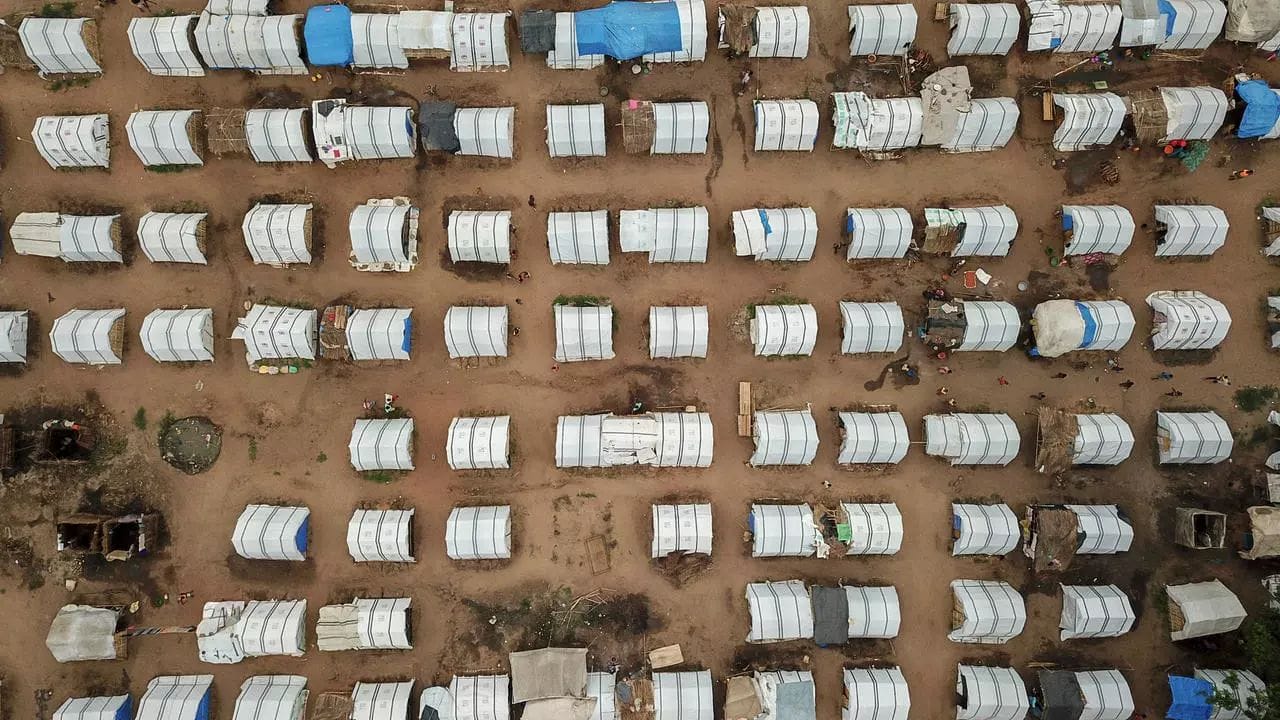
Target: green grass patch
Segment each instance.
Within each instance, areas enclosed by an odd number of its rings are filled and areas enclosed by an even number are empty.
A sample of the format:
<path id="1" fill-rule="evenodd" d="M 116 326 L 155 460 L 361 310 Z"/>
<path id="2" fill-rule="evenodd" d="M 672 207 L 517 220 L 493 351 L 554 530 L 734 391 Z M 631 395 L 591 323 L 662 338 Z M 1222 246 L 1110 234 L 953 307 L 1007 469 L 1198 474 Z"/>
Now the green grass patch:
<path id="1" fill-rule="evenodd" d="M 76 76 L 57 79 L 48 83 L 47 88 L 49 92 L 57 92 L 78 87 L 84 87 L 90 84 L 94 78 L 83 76 Z"/>
<path id="2" fill-rule="evenodd" d="M 134 415 L 132 421 L 135 428 L 141 431 L 145 431 L 147 429 L 148 423 L 146 411 L 144 407 L 138 407 Z"/>
<path id="3" fill-rule="evenodd" d="M 164 436 L 176 421 L 177 419 L 171 410 L 166 410 L 165 413 L 158 423 L 157 428 L 157 445 L 160 446 Z"/>
<path id="4" fill-rule="evenodd" d="M 328 458 L 326 454 L 322 451 L 317 455 L 316 462 L 318 463 L 322 463 L 326 462 Z"/>
<path id="5" fill-rule="evenodd" d="M 1280 394 L 1280 390 L 1274 386 L 1251 386 L 1242 388 L 1236 391 L 1234 398 L 1236 406 L 1241 410 L 1247 412 L 1254 412 L 1265 408 L 1274 403 Z"/>
<path id="6" fill-rule="evenodd" d="M 609 298 L 600 296 L 583 294 L 585 295 L 559 295 L 553 300 L 553 305 L 559 305 L 577 307 L 601 307 L 609 305 Z"/>
<path id="7" fill-rule="evenodd" d="M 67 19 L 75 17 L 75 2 L 65 1 L 66 2 L 44 3 L 36 14 L 36 17 L 43 18 L 58 18 Z"/>
<path id="8" fill-rule="evenodd" d="M 251 462 L 255 461 L 257 460 L 259 448 L 255 437 L 250 437 L 248 447 L 248 455 Z"/>
<path id="9" fill-rule="evenodd" d="M 366 471 L 362 473 L 363 477 L 368 481 L 380 484 L 389 484 L 398 478 L 391 471 L 383 470 L 373 470 L 371 471 Z"/>

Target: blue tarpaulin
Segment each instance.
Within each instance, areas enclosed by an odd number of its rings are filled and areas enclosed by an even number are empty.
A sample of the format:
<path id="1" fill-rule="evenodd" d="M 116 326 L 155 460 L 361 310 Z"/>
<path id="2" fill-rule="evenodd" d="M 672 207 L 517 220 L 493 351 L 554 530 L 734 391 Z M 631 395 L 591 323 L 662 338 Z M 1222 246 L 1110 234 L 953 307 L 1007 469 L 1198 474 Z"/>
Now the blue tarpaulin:
<path id="1" fill-rule="evenodd" d="M 624 1 L 574 13 L 574 24 L 577 40 L 578 55 L 606 55 L 619 60 L 630 60 L 648 53 L 678 52 L 683 49 L 679 15 L 676 4 L 672 2 L 649 3 Z"/>
<path id="2" fill-rule="evenodd" d="M 298 551 L 304 555 L 307 553 L 309 542 L 309 515 L 304 518 L 295 535 L 295 546 Z"/>
<path id="3" fill-rule="evenodd" d="M 310 8 L 307 13 L 304 28 L 304 37 L 307 56 L 311 65 L 348 67 L 354 62 L 353 37 L 351 27 L 351 11 L 344 5 L 322 5 Z"/>
<path id="4" fill-rule="evenodd" d="M 1160 14 L 1167 18 L 1164 34 L 1165 39 L 1169 38 L 1173 34 L 1177 13 L 1174 7 L 1166 0 L 1157 0 L 1157 7 Z"/>
<path id="5" fill-rule="evenodd" d="M 1236 85 L 1236 94 L 1246 103 L 1236 136 L 1243 139 L 1258 138 L 1270 132 L 1280 118 L 1280 98 L 1263 80 L 1250 80 Z"/>
<path id="6" fill-rule="evenodd" d="M 1097 335 L 1098 325 L 1088 306 L 1079 302 L 1075 303 L 1077 309 L 1080 313 L 1084 325 L 1082 341 L 1079 347 L 1082 349 L 1089 348 L 1096 339 Z"/>
<path id="7" fill-rule="evenodd" d="M 406 317 L 403 322 L 403 331 L 402 350 L 406 353 L 410 353 L 412 341 L 411 338 L 412 322 L 411 317 Z"/>
<path id="8" fill-rule="evenodd" d="M 1172 701 L 1166 716 L 1169 720 L 1209 720 L 1212 714 L 1212 706 L 1207 702 L 1213 691 L 1212 685 L 1206 681 L 1197 678 L 1169 675 L 1168 680 L 1172 697 Z"/>

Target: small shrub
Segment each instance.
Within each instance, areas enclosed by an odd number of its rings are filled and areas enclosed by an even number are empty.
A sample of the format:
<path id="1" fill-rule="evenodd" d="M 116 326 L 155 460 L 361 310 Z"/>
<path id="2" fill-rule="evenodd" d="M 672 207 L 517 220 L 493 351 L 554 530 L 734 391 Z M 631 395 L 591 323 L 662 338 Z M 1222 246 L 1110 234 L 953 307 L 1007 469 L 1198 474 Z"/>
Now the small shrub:
<path id="1" fill-rule="evenodd" d="M 363 474 L 365 479 L 372 482 L 380 484 L 390 484 L 395 478 L 391 472 L 384 470 L 375 470 L 373 471 L 365 471 Z"/>
<path id="2" fill-rule="evenodd" d="M 592 295 L 558 295 L 553 302 L 553 305 L 560 305 L 578 307 L 599 307 L 609 305 L 609 298 Z"/>
<path id="3" fill-rule="evenodd" d="M 59 18 L 66 19 L 75 17 L 75 3 L 70 1 L 65 2 L 49 3 L 44 3 L 35 15 L 40 18 Z"/>
<path id="4" fill-rule="evenodd" d="M 136 411 L 133 417 L 133 424 L 135 428 L 141 431 L 145 431 L 147 429 L 148 423 L 145 407 L 139 407 Z"/>
<path id="5" fill-rule="evenodd" d="M 1252 412 L 1260 410 L 1273 403 L 1280 394 L 1280 390 L 1273 386 L 1252 386 L 1239 389 L 1234 396 L 1236 406 L 1241 410 L 1247 412 Z"/>
<path id="6" fill-rule="evenodd" d="M 171 410 L 166 410 L 165 414 L 160 420 L 157 427 L 157 445 L 161 445 L 164 436 L 176 421 L 177 419 Z"/>
<path id="7" fill-rule="evenodd" d="M 258 454 L 258 446 L 256 438 L 250 436 L 248 447 L 248 454 L 251 462 L 256 461 Z"/>
<path id="8" fill-rule="evenodd" d="M 318 455 L 315 462 L 322 463 L 327 462 L 327 455 L 322 451 Z"/>

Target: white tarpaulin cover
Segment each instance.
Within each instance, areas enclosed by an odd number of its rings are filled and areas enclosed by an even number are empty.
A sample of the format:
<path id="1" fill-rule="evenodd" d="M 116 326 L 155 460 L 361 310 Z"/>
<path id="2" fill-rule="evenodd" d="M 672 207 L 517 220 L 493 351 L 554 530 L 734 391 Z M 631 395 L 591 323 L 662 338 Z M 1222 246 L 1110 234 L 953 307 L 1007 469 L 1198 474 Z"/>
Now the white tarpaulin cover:
<path id="1" fill-rule="evenodd" d="M 133 703 L 129 694 L 114 696 L 80 697 L 68 698 L 53 714 L 53 720 L 131 720 L 132 716 Z"/>
<path id="2" fill-rule="evenodd" d="M 213 675 L 188 675 L 186 676 L 158 676 L 149 681 L 145 691 L 139 700 L 134 720 L 205 720 L 210 714 L 211 692 Z"/>
<path id="3" fill-rule="evenodd" d="M 973 4 L 951 3 L 948 10 L 951 33 L 947 47 L 947 54 L 951 57 L 966 55 L 1007 55 L 1017 38 L 1021 22 L 1017 6 L 1011 3 L 979 3 Z"/>
<path id="4" fill-rule="evenodd" d="M 450 58 L 450 68 L 457 72 L 509 69 L 510 62 L 507 44 L 506 21 L 509 13 L 454 13 L 452 21 L 452 52 Z"/>
<path id="5" fill-rule="evenodd" d="M 125 308 L 113 309 L 93 309 L 89 310 L 73 309 L 55 320 L 50 333 L 52 351 L 66 362 L 96 365 L 110 365 L 121 364 L 122 360 L 112 342 L 113 330 L 117 323 L 122 323 L 126 313 Z"/>
<path id="6" fill-rule="evenodd" d="M 397 13 L 351 13 L 350 18 L 350 28 L 353 41 L 351 67 L 356 68 L 384 68 L 407 69 L 409 64 L 401 39 L 401 16 Z"/>
<path id="7" fill-rule="evenodd" d="M 184 309 L 157 309 L 145 316 L 140 331 L 141 344 L 145 352 L 158 362 L 212 362 L 214 358 L 213 351 L 213 310 L 208 308 L 188 308 Z"/>
<path id="8" fill-rule="evenodd" d="M 1055 0 L 1027 0 L 1029 15 L 1027 47 L 1028 51 L 1040 51 L 1051 50 L 1057 53 L 1098 52 L 1108 50 L 1114 46 L 1120 30 L 1122 14 L 1119 4 L 1065 4 Z"/>
<path id="9" fill-rule="evenodd" d="M 943 151 L 959 153 L 991 151 L 1006 146 L 1016 130 L 1020 113 L 1017 103 L 1011 98 L 984 98 L 969 100 L 967 111 L 955 113 L 955 123 L 950 129 L 950 133 L 941 140 L 940 147 Z"/>
<path id="10" fill-rule="evenodd" d="M 750 256 L 759 261 L 808 261 L 812 259 L 816 246 L 818 230 L 816 214 L 811 207 L 790 207 L 786 208 L 757 208 L 735 211 L 732 216 L 732 226 L 736 255 L 741 256 Z"/>
<path id="11" fill-rule="evenodd" d="M 351 312 L 347 319 L 346 336 L 347 346 L 353 361 L 376 360 L 409 360 L 411 317 L 412 310 L 408 308 L 380 308 L 376 309 L 357 309 Z"/>
<path id="12" fill-rule="evenodd" d="M 903 56 L 915 40 L 918 18 L 915 8 L 910 4 L 884 4 L 862 5 L 848 5 L 849 29 L 851 34 L 850 55 L 855 58 L 868 55 Z"/>
<path id="13" fill-rule="evenodd" d="M 608 467 L 624 465 L 645 465 L 659 467 L 709 467 L 714 453 L 713 429 L 709 413 L 686 413 L 660 412 L 628 416 L 602 415 L 560 416 L 557 426 L 556 467 Z"/>
<path id="14" fill-rule="evenodd" d="M 1062 608 L 1059 626 L 1061 630 L 1060 640 L 1064 641 L 1072 639 L 1118 637 L 1129 632 L 1136 622 L 1136 616 L 1128 596 L 1115 585 L 1062 585 Z"/>
<path id="15" fill-rule="evenodd" d="M 815 145 L 820 121 L 817 104 L 809 99 L 757 100 L 754 104 L 755 132 L 754 151 L 812 151 Z"/>
<path id="16" fill-rule="evenodd" d="M 1117 205 L 1063 205 L 1062 209 L 1064 230 L 1069 230 L 1071 234 L 1064 247 L 1063 255 L 1081 255 L 1093 253 L 1122 254 L 1131 244 L 1136 227 L 1133 217 L 1127 209 Z"/>
<path id="17" fill-rule="evenodd" d="M 1124 101 L 1114 93 L 1089 93 L 1085 94 L 1054 94 L 1053 103 L 1063 111 L 1063 119 L 1055 131 L 1053 143 L 1055 149 L 1062 152 L 1083 150 L 1110 144 L 1118 134 L 1127 112 Z"/>
<path id="18" fill-rule="evenodd" d="M 1152 348 L 1156 350 L 1199 350 L 1215 348 L 1224 340 L 1231 325 L 1231 315 L 1223 303 L 1198 291 L 1157 291 L 1147 296 L 1146 301 L 1153 311 Z"/>
<path id="19" fill-rule="evenodd" d="M 0 362 L 7 363 L 26 363 L 28 340 L 29 316 L 27 311 L 0 311 Z"/>
<path id="20" fill-rule="evenodd" d="M 715 714 L 711 671 L 701 671 L 671 672 L 653 672 L 652 677 L 654 700 L 654 720 L 714 720 Z"/>
<path id="21" fill-rule="evenodd" d="M 1005 205 L 995 206 L 958 208 L 950 210 L 926 207 L 925 214 L 927 227 L 963 227 L 958 241 L 950 254 L 954 257 L 979 256 L 1006 256 L 1018 231 L 1018 220 L 1012 209 Z"/>
<path id="22" fill-rule="evenodd" d="M 547 104 L 546 109 L 546 140 L 550 156 L 554 158 L 561 157 L 584 157 L 597 156 L 602 157 L 606 155 L 605 115 L 604 104 L 562 105 Z"/>
<path id="23" fill-rule="evenodd" d="M 895 150 L 920 146 L 923 129 L 923 106 L 920 98 L 913 97 L 897 98 L 873 98 L 862 92 L 833 92 L 833 146 L 837 148 L 855 149 L 874 152 Z"/>
<path id="24" fill-rule="evenodd" d="M 955 413 L 943 415 L 925 415 L 926 454 L 944 457 L 954 465 L 1007 465 L 1018 453 L 1020 446 L 1019 432 L 1011 417 L 1002 413 Z"/>
<path id="25" fill-rule="evenodd" d="M 1214 696 L 1224 693 L 1235 698 L 1238 707 L 1229 708 L 1210 702 L 1214 708 L 1209 720 L 1248 720 L 1249 716 L 1247 713 L 1256 694 L 1266 692 L 1266 684 L 1255 674 L 1247 670 L 1228 670 L 1195 668 L 1193 677 L 1208 682 L 1213 686 Z"/>
<path id="26" fill-rule="evenodd" d="M 1212 87 L 1161 87 L 1160 91 L 1167 115 L 1165 140 L 1211 140 L 1223 124 L 1228 107 L 1226 95 L 1222 90 Z M 1215 4 L 1217 0 L 1204 0 Z"/>
<path id="27" fill-rule="evenodd" d="M 305 507 L 262 505 L 247 505 L 237 520 L 232 538 L 233 547 L 238 555 L 247 559 L 264 560 L 305 561 L 308 546 L 309 522 L 310 510 Z"/>
<path id="28" fill-rule="evenodd" d="M 351 695 L 352 706 L 349 720 L 405 720 L 410 717 L 409 708 L 413 686 L 413 680 L 400 682 L 366 683 L 356 682 Z M 462 720 L 461 715 L 455 715 L 456 720 Z"/>
<path id="29" fill-rule="evenodd" d="M 301 676 L 274 675 L 270 676 L 251 676 L 241 686 L 241 691 L 235 702 L 232 720 L 302 720 L 305 714 L 308 692 L 306 688 L 307 679 Z"/>
<path id="30" fill-rule="evenodd" d="M 355 562 L 416 562 L 412 552 L 413 536 L 412 527 L 415 510 L 376 510 L 358 509 L 353 514 L 347 527 L 347 545 L 350 554 Z"/>
<path id="31" fill-rule="evenodd" d="M 205 70 L 192 45 L 193 29 L 198 15 L 177 15 L 164 17 L 140 17 L 131 20 L 127 30 L 133 54 L 150 74 L 158 76 L 187 77 L 200 77 L 205 75 Z"/>
<path id="32" fill-rule="evenodd" d="M 839 307 L 842 320 L 842 333 L 841 352 L 845 354 L 896 352 L 901 347 L 905 333 L 905 323 L 901 307 L 895 302 L 840 302 Z"/>
<path id="33" fill-rule="evenodd" d="M 46 638 L 46 645 L 56 661 L 60 663 L 95 660 L 113 660 L 117 658 L 115 634 L 120 613 L 115 609 L 69 604 L 61 607 L 52 622 Z"/>
<path id="34" fill-rule="evenodd" d="M 505 416 L 457 417 L 452 419 L 448 430 L 446 444 L 446 458 L 451 470 L 481 470 L 509 468 L 510 416 Z"/>
<path id="35" fill-rule="evenodd" d="M 848 635 L 850 639 L 861 638 L 890 639 L 898 636 L 902 618 L 898 594 L 895 587 L 844 586 L 848 608 Z"/>
<path id="36" fill-rule="evenodd" d="M 70 116 L 42 116 L 37 118 L 31 136 L 38 152 L 52 168 L 109 167 L 110 152 L 109 143 L 109 120 L 106 114 Z"/>
<path id="37" fill-rule="evenodd" d="M 10 230 L 10 238 L 17 254 L 60 258 L 66 262 L 98 262 L 123 263 L 123 258 L 118 244 L 120 216 L 80 216 L 38 212 L 34 213 L 21 213 L 16 216 Z"/>
<path id="38" fill-rule="evenodd" d="M 455 134 L 459 143 L 458 155 L 506 158 L 512 158 L 514 150 L 514 107 L 488 107 L 486 108 L 458 108 L 455 112 L 453 121 Z"/>
<path id="39" fill-rule="evenodd" d="M 713 530 L 711 506 L 708 502 L 699 504 L 652 505 L 652 520 L 653 526 L 651 552 L 651 558 L 660 558 L 674 553 L 712 555 Z"/>
<path id="40" fill-rule="evenodd" d="M 904 535 L 902 515 L 897 505 L 893 503 L 841 503 L 841 510 L 850 529 L 850 538 L 846 544 L 846 555 L 894 555 L 900 551 Z"/>
<path id="41" fill-rule="evenodd" d="M 649 263 L 688 262 L 702 263 L 706 261 L 709 232 L 708 212 L 704 206 L 683 208 L 655 208 L 644 210 L 622 210 L 619 214 L 619 236 L 621 251 L 626 252 L 648 252 Z"/>
<path id="42" fill-rule="evenodd" d="M 448 246 L 452 262 L 480 262 L 506 264 L 511 261 L 510 234 L 510 223 L 511 213 L 507 211 L 452 211 L 448 220 Z"/>
<path id="43" fill-rule="evenodd" d="M 750 322 L 750 337 L 756 356 L 812 355 L 818 331 L 816 310 L 812 304 L 795 305 L 758 305 Z"/>
<path id="44" fill-rule="evenodd" d="M 708 310 L 706 306 L 683 307 L 661 307 L 655 306 L 650 308 L 649 321 L 649 347 L 651 359 L 689 357 L 705 358 L 707 353 L 709 326 Z"/>
<path id="45" fill-rule="evenodd" d="M 457 507 L 452 510 L 446 525 L 446 554 L 451 560 L 505 559 L 511 557 L 511 506 L 485 506 L 481 507 Z"/>
<path id="46" fill-rule="evenodd" d="M 808 505 L 785 505 L 753 504 L 750 511 L 749 530 L 752 536 L 752 557 L 810 557 L 815 555 L 819 543 L 824 543 L 820 529 L 815 523 L 812 508 Z"/>
<path id="47" fill-rule="evenodd" d="M 1227 18 L 1227 7 L 1219 0 L 1167 0 L 1168 4 L 1174 12 L 1174 17 L 1168 23 L 1164 40 L 1155 46 L 1162 50 L 1202 50 L 1208 48 L 1221 34 Z M 1161 21 L 1165 23 L 1165 17 L 1162 13 Z"/>
<path id="48" fill-rule="evenodd" d="M 452 306 L 446 313 L 444 319 L 444 330 L 445 342 L 451 358 L 492 357 L 507 357 L 508 307 Z"/>
<path id="49" fill-rule="evenodd" d="M 789 411 L 766 411 L 754 413 L 753 434 L 755 448 L 749 463 L 753 466 L 780 465 L 810 465 L 816 454 L 819 440 L 815 421 L 810 409 Z"/>
<path id="50" fill-rule="evenodd" d="M 912 242 L 913 223 L 910 213 L 902 208 L 847 208 L 845 231 L 849 241 L 846 260 L 897 258 L 904 257 Z"/>
<path id="51" fill-rule="evenodd" d="M 549 68 L 561 70 L 584 70 L 596 68 L 605 63 L 605 56 L 601 54 L 582 55 L 578 53 L 576 26 L 573 12 L 556 12 L 555 17 L 554 47 L 547 53 L 546 62 Z"/>
<path id="52" fill-rule="evenodd" d="M 1177 609 L 1178 615 L 1170 619 L 1174 621 L 1171 631 L 1171 640 L 1177 641 L 1230 632 L 1239 628 L 1247 615 L 1237 596 L 1217 579 L 1210 581 L 1166 586 L 1170 610 Z M 1182 623 L 1175 622 L 1181 617 Z"/>
<path id="53" fill-rule="evenodd" d="M 839 412 L 839 423 L 842 430 L 842 442 L 837 460 L 837 464 L 895 464 L 901 461 L 907 453 L 910 443 L 908 431 L 903 415 L 898 412 Z"/>
<path id="54" fill-rule="evenodd" d="M 210 69 L 235 69 L 251 71 L 263 75 L 305 75 L 308 71 L 301 57 L 299 37 L 302 15 L 279 15 L 267 16 L 245 15 L 215 15 L 206 10 L 200 15 L 196 25 L 195 36 L 199 53 Z"/>
<path id="55" fill-rule="evenodd" d="M 1134 529 L 1127 519 L 1121 516 L 1119 509 L 1114 505 L 1066 505 L 1076 515 L 1078 547 L 1075 554 L 1112 554 L 1128 551 L 1134 538 Z"/>
<path id="56" fill-rule="evenodd" d="M 240 662 L 243 658 L 282 655 L 301 657 L 306 649 L 305 627 L 306 615 L 306 600 L 284 601 L 264 601 L 234 601 L 206 603 L 196 632 L 200 661 L 217 664 L 231 664 Z"/>
<path id="57" fill-rule="evenodd" d="M 807 6 L 759 6 L 754 8 L 756 12 L 754 24 L 755 41 L 749 50 L 748 55 L 754 58 L 805 58 L 808 54 L 810 27 L 810 18 Z"/>
<path id="58" fill-rule="evenodd" d="M 201 247 L 203 226 L 207 221 L 207 213 L 170 213 L 148 212 L 139 219 L 136 234 L 140 249 L 151 262 L 169 262 L 207 265 L 207 260 Z"/>
<path id="59" fill-rule="evenodd" d="M 845 705 L 841 711 L 841 720 L 908 720 L 911 706 L 910 695 L 905 677 L 898 667 L 887 668 L 845 669 L 843 675 Z"/>
<path id="60" fill-rule="evenodd" d="M 952 503 L 952 556 L 977 555 L 1004 555 L 1016 548 L 1021 540 L 1021 528 L 1017 517 L 1009 506 L 1003 503 L 988 505 Z"/>
<path id="61" fill-rule="evenodd" d="M 1072 462 L 1076 465 L 1116 465 L 1128 458 L 1135 444 L 1135 439 L 1131 429 L 1126 421 L 1118 415 L 1109 413 L 1087 413 L 1074 415 L 1078 429 L 1073 444 Z"/>
<path id="62" fill-rule="evenodd" d="M 189 125 L 200 123 L 200 110 L 151 110 L 132 112 L 126 124 L 126 130 L 130 145 L 144 166 L 169 166 L 204 165 L 199 149 L 193 146 L 191 135 L 188 130 Z"/>
<path id="63" fill-rule="evenodd" d="M 654 118 L 654 134 L 650 149 L 650 154 L 705 154 L 707 150 L 707 142 L 710 126 L 709 106 L 703 101 L 688 101 L 684 102 L 652 103 Z"/>
<path id="64" fill-rule="evenodd" d="M 681 39 L 681 47 L 679 51 L 643 54 L 643 61 L 650 63 L 682 63 L 703 61 L 706 55 L 708 31 L 706 19 L 706 10 L 704 0 L 673 0 L 678 14 Z"/>
<path id="65" fill-rule="evenodd" d="M 1043 357 L 1053 358 L 1076 350 L 1117 351 L 1123 348 L 1131 339 L 1136 323 L 1131 309 L 1122 300 L 1081 301 L 1066 299 L 1055 299 L 1038 304 L 1033 311 L 1032 320 L 1036 352 Z"/>
<path id="66" fill-rule="evenodd" d="M 314 360 L 316 355 L 317 327 L 317 314 L 316 310 L 254 304 L 246 317 L 239 319 L 236 329 L 231 338 L 245 341 L 247 357 L 250 363 L 263 359 L 295 359 Z"/>
<path id="67" fill-rule="evenodd" d="M 566 305 L 555 305 L 553 309 L 556 343 L 554 358 L 557 362 L 574 362 L 613 359 L 614 355 L 612 334 L 613 312 L 611 306 L 595 307 L 581 307 Z"/>
<path id="68" fill-rule="evenodd" d="M 350 603 L 320 607 L 317 628 L 317 647 L 322 651 L 367 650 L 412 650 L 410 634 L 411 624 L 411 599 L 406 597 L 394 598 L 355 599 Z"/>
<path id="69" fill-rule="evenodd" d="M 103 70 L 90 48 L 85 34 L 89 34 L 96 45 L 98 27 L 94 20 L 87 18 L 52 18 L 26 17 L 21 21 L 18 30 L 24 52 L 42 75 L 81 74 L 100 74 Z"/>
<path id="70" fill-rule="evenodd" d="M 573 264 L 604 265 L 609 263 L 608 210 L 550 212 L 547 217 L 547 238 L 552 264 Z"/>
<path id="71" fill-rule="evenodd" d="M 269 11 L 270 0 L 209 0 L 204 11 L 216 15 L 246 15 L 265 16 Z"/>
<path id="72" fill-rule="evenodd" d="M 418 224 L 419 210 L 408 203 L 407 198 L 371 199 L 354 209 L 349 217 L 348 227 L 352 250 L 348 259 L 357 270 L 380 271 L 390 270 L 406 272 L 416 266 L 418 259 Z"/>
<path id="73" fill-rule="evenodd" d="M 793 581 L 748 583 L 746 587 L 746 594 L 751 622 L 750 632 L 746 639 L 747 643 L 767 643 L 812 638 L 814 630 L 813 610 L 805 584 L 798 579 Z"/>
<path id="74" fill-rule="evenodd" d="M 953 301 L 961 306 L 965 324 L 961 345 L 953 349 L 958 352 L 975 351 L 991 351 L 1002 352 L 1011 348 L 1016 342 L 1021 329 L 1021 323 L 1016 306 L 1005 301 Z"/>
<path id="75" fill-rule="evenodd" d="M 242 231 L 247 248 L 255 263 L 283 267 L 293 264 L 311 264 L 310 238 L 312 204 L 266 204 L 258 203 L 246 214 L 242 223 Z"/>
<path id="76" fill-rule="evenodd" d="M 1157 412 L 1157 445 L 1160 464 L 1212 464 L 1228 459 L 1233 448 L 1233 436 L 1224 419 L 1212 412 Z"/>
<path id="77" fill-rule="evenodd" d="M 960 624 L 947 635 L 949 640 L 960 643 L 1003 644 L 1022 633 L 1025 627 L 1027 617 L 1024 599 L 1010 584 L 1000 581 L 964 580 L 952 580 L 951 586 L 956 606 L 962 615 Z"/>
<path id="78" fill-rule="evenodd" d="M 302 108 L 282 109 L 252 109 L 246 111 L 244 120 L 246 144 L 253 159 L 259 163 L 276 162 L 313 162 L 312 146 L 307 135 L 308 111 Z"/>
<path id="79" fill-rule="evenodd" d="M 956 720 L 1025 720 L 1030 708 L 1027 690 L 1020 676 L 1012 668 L 958 665 L 956 691 L 958 698 Z"/>
<path id="80" fill-rule="evenodd" d="M 414 422 L 412 418 L 384 418 L 380 419 L 359 419 L 355 421 L 349 442 L 350 460 L 356 471 L 391 470 L 413 470 L 412 445 L 414 433 Z"/>
<path id="81" fill-rule="evenodd" d="M 1158 234 L 1163 228 L 1163 236 L 1157 235 L 1156 257 L 1211 255 L 1225 244 L 1229 223 L 1225 214 L 1220 208 L 1204 205 L 1155 205 L 1154 210 Z"/>

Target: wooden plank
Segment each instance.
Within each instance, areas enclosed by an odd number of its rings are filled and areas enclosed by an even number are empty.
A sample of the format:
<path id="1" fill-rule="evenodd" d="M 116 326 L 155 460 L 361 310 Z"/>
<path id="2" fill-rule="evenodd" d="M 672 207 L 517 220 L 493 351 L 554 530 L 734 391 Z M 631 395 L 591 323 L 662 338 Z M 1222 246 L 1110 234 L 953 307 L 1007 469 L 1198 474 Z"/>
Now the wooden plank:
<path id="1" fill-rule="evenodd" d="M 1042 97 L 1042 119 L 1047 122 L 1050 122 L 1054 120 L 1054 108 L 1053 93 L 1050 91 L 1045 91 Z"/>
<path id="2" fill-rule="evenodd" d="M 659 669 L 679 665 L 683 663 L 683 658 L 680 644 L 661 647 L 650 651 L 649 656 L 650 665 L 652 669 Z"/>
<path id="3" fill-rule="evenodd" d="M 739 437 L 748 437 L 752 436 L 751 427 L 752 420 L 751 416 L 739 415 L 737 418 L 737 432 Z"/>
<path id="4" fill-rule="evenodd" d="M 945 21 L 948 19 L 949 7 L 949 2 L 938 2 L 935 4 L 934 21 Z"/>
<path id="5" fill-rule="evenodd" d="M 589 563 L 594 576 L 605 572 L 609 570 L 611 566 L 606 543 L 603 537 L 598 534 L 589 538 L 585 541 Z"/>
<path id="6" fill-rule="evenodd" d="M 751 415 L 754 411 L 752 396 L 752 384 L 748 381 L 739 382 L 739 415 Z"/>

